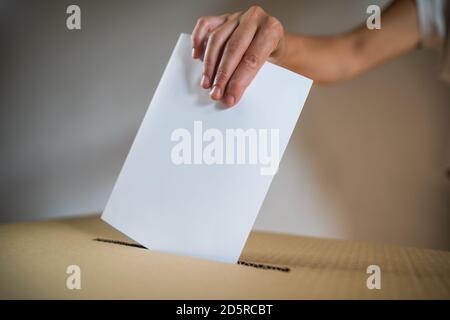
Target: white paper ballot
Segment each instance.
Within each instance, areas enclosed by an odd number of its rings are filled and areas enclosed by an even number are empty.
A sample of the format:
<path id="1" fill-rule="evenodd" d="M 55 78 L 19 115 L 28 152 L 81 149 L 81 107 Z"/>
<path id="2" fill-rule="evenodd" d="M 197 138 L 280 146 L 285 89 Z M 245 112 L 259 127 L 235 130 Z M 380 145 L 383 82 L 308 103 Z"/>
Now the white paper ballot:
<path id="1" fill-rule="evenodd" d="M 200 87 L 202 62 L 192 59 L 190 35 L 181 34 L 115 185 L 101 218 L 148 249 L 232 263 L 236 263 L 269 188 L 279 160 L 283 154 L 293 131 L 312 84 L 311 80 L 270 63 L 265 63 L 237 105 L 231 108 L 210 99 L 209 92 Z"/>

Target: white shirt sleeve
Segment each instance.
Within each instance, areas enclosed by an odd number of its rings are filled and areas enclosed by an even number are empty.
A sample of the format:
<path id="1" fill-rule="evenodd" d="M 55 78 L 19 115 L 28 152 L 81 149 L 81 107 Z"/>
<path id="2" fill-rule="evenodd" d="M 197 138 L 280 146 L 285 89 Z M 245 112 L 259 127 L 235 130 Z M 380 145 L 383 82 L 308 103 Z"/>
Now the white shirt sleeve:
<path id="1" fill-rule="evenodd" d="M 416 0 L 419 25 L 421 36 L 421 44 L 425 47 L 440 47 L 442 51 L 442 77 L 446 80 L 450 82 L 450 34 L 449 30 L 450 22 L 450 1 L 446 0 Z"/>

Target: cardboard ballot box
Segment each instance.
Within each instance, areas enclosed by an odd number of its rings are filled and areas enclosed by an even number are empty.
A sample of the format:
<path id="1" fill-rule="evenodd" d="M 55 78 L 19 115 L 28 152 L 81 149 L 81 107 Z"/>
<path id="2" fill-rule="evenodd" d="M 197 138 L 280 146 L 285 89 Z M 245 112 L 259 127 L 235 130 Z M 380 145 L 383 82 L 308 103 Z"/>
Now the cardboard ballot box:
<path id="1" fill-rule="evenodd" d="M 168 254 L 145 249 L 105 223 L 97 217 L 0 225 L 0 299 L 89 299 L 93 298 L 110 299 L 300 299 L 304 298 L 333 299 L 345 299 L 450 298 L 450 252 L 368 244 L 355 242 L 309 238 L 258 232 L 253 232 L 247 242 L 238 264 L 228 264 Z M 78 277 L 80 290 L 71 285 L 74 276 Z M 375 273 L 381 289 L 373 289 Z"/>

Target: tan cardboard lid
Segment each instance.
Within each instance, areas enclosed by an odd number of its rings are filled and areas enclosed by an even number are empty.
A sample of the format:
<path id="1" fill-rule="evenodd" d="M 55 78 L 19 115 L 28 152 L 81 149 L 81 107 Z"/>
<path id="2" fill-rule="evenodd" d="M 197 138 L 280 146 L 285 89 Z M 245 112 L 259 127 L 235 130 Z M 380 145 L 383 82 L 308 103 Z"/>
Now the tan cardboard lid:
<path id="1" fill-rule="evenodd" d="M 450 252 L 411 248 L 377 245 L 348 241 L 321 239 L 257 232 L 253 232 L 248 240 L 238 265 L 227 264 L 157 252 L 143 248 L 96 217 L 28 223 L 0 225 L 0 299 L 89 299 L 93 298 L 108 299 L 402 299 L 431 298 L 450 299 Z M 66 271 L 69 265 L 78 265 L 81 271 L 81 290 L 69 290 L 65 284 L 69 275 Z M 379 265 L 381 273 L 381 289 L 368 290 L 366 282 L 369 276 L 366 269 L 370 265 Z"/>

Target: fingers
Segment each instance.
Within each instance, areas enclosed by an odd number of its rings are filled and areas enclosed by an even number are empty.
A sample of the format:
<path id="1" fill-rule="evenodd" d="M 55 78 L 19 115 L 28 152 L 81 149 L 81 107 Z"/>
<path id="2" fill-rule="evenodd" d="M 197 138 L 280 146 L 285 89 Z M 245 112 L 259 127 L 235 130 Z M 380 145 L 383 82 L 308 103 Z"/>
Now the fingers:
<path id="1" fill-rule="evenodd" d="M 230 107 L 236 104 L 241 98 L 244 92 L 256 75 L 258 71 L 276 48 L 283 31 L 280 23 L 274 17 L 267 17 L 247 50 L 243 56 L 227 84 L 223 100 L 226 105 Z"/>
<path id="2" fill-rule="evenodd" d="M 192 52 L 192 57 L 195 59 L 201 58 L 204 52 L 205 43 L 210 32 L 225 22 L 227 15 L 218 16 L 204 17 L 199 18 L 193 31 L 191 37 L 193 49 Z"/>
<path id="3" fill-rule="evenodd" d="M 231 19 L 213 31 L 208 38 L 203 62 L 203 73 L 201 82 L 201 86 L 205 89 L 211 88 L 210 87 L 216 71 L 216 67 L 221 56 L 225 45 L 230 36 L 233 32 L 238 24 L 237 19 Z"/>
<path id="4" fill-rule="evenodd" d="M 212 88 L 209 94 L 213 100 L 222 100 L 227 106 L 233 106 L 240 100 L 244 92 L 266 60 L 270 58 L 273 52 L 275 55 L 284 33 L 281 23 L 275 18 L 268 15 L 259 6 L 253 6 L 244 13 L 229 14 L 216 17 L 204 17 L 199 19 L 192 34 L 193 52 L 193 58 L 200 58 L 204 56 L 203 71 L 201 85 L 204 89 Z"/>
<path id="5" fill-rule="evenodd" d="M 251 21 L 242 23 L 238 26 L 227 42 L 224 48 L 222 57 L 221 58 L 214 78 L 213 87 L 210 94 L 212 99 L 217 100 L 222 99 L 227 83 L 250 45 L 256 32 L 258 26 L 256 21 Z"/>

